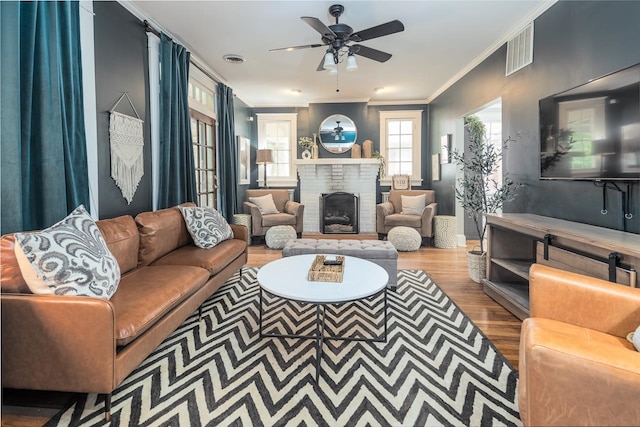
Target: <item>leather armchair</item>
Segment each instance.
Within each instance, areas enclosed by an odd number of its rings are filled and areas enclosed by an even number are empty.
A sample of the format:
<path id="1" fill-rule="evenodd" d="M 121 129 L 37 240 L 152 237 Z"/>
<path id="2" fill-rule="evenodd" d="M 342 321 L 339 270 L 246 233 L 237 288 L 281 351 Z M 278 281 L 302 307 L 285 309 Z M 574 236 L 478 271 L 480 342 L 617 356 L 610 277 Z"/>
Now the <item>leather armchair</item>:
<path id="1" fill-rule="evenodd" d="M 435 202 L 435 190 L 390 190 L 388 201 L 377 205 L 376 208 L 376 230 L 381 241 L 393 227 L 402 226 L 410 227 L 416 229 L 424 239 L 430 240 L 433 236 L 433 219 L 436 214 L 437 206 Z M 422 194 L 426 194 L 426 203 L 421 215 L 402 214 L 402 196 L 417 196 Z"/>
<path id="2" fill-rule="evenodd" d="M 521 419 L 525 425 L 599 425 L 640 425 L 640 354 L 625 337 L 640 325 L 640 290 L 590 277 L 536 264 L 530 268 L 530 317 L 523 322 L 520 344 L 519 365 L 519 404 Z"/>
<path id="3" fill-rule="evenodd" d="M 279 225 L 291 225 L 300 239 L 303 229 L 303 223 L 304 205 L 294 201 L 289 200 L 289 192 L 285 189 L 250 189 L 246 191 L 246 200 L 243 204 L 244 214 L 251 214 L 252 236 L 258 236 L 263 237 L 269 228 Z M 263 215 L 254 203 L 249 202 L 249 197 L 260 197 L 271 193 L 275 205 L 279 213 Z"/>

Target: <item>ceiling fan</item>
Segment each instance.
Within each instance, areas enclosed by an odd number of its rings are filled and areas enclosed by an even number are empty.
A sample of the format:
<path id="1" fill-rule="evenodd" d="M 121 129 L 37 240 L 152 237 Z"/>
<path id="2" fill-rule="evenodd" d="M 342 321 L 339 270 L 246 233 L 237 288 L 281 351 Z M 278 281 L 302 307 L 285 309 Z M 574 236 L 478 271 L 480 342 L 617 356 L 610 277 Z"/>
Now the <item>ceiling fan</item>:
<path id="1" fill-rule="evenodd" d="M 393 55 L 382 51 L 358 44 L 360 42 L 404 31 L 404 26 L 399 20 L 395 20 L 356 32 L 348 25 L 339 22 L 339 18 L 344 11 L 344 7 L 338 3 L 329 7 L 329 12 L 335 19 L 335 24 L 327 26 L 317 18 L 304 16 L 300 18 L 322 35 L 321 42 L 323 43 L 294 46 L 269 50 L 274 51 L 286 50 L 286 51 L 327 46 L 327 50 L 325 55 L 317 68 L 317 71 L 329 70 L 336 71 L 338 63 L 342 62 L 347 55 L 347 71 L 358 69 L 354 55 L 365 57 L 382 63 L 388 61 Z"/>

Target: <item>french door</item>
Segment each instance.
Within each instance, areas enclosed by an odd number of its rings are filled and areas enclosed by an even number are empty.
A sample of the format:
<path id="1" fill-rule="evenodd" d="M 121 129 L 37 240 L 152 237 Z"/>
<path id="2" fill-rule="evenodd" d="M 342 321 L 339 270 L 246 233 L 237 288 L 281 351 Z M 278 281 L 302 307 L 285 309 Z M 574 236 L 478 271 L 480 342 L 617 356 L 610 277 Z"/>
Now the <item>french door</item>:
<path id="1" fill-rule="evenodd" d="M 195 110 L 190 109 L 193 148 L 198 198 L 198 206 L 202 207 L 206 206 L 216 208 L 217 204 L 216 196 L 217 188 L 216 154 L 215 127 L 215 120 Z"/>

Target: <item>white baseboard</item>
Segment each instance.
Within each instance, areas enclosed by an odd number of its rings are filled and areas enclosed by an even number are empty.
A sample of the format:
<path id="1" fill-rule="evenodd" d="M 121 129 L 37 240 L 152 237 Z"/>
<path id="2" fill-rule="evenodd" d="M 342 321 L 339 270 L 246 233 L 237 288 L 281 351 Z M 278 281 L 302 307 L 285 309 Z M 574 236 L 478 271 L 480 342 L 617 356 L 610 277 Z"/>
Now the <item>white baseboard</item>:
<path id="1" fill-rule="evenodd" d="M 466 247 L 466 236 L 463 234 L 458 234 L 457 237 L 457 243 L 459 247 Z"/>

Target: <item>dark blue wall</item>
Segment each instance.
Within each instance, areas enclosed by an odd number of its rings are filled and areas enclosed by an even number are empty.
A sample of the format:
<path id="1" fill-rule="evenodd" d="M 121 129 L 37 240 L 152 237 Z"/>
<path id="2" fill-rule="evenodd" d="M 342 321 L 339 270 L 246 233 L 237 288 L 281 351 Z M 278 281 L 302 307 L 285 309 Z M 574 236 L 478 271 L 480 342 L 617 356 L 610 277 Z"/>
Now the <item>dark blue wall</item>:
<path id="1" fill-rule="evenodd" d="M 430 105 L 429 132 L 431 152 L 438 153 L 440 136 L 449 133 L 454 133 L 456 121 L 498 97 L 502 97 L 503 119 L 503 136 L 521 134 L 519 141 L 512 144 L 505 154 L 503 169 L 517 181 L 526 185 L 520 196 L 504 208 L 505 212 L 527 212 L 616 229 L 623 229 L 620 192 L 609 192 L 609 214 L 601 215 L 602 191 L 591 182 L 539 180 L 538 99 L 572 88 L 593 79 L 640 62 L 640 2 L 613 1 L 601 2 L 558 2 L 535 21 L 534 38 L 534 63 L 505 78 L 506 44 L 433 101 Z M 439 211 L 443 214 L 454 214 L 454 202 L 453 189 L 455 168 L 453 164 L 442 166 L 442 180 L 432 184 L 439 196 Z M 636 185 L 632 194 L 634 218 L 627 222 L 627 230 L 640 234 L 640 185 Z"/>
<path id="2" fill-rule="evenodd" d="M 150 121 L 145 119 L 148 106 L 148 71 L 147 38 L 144 27 L 141 22 L 116 2 L 94 2 L 95 71 L 97 115 L 99 218 L 111 218 L 122 215 L 134 215 L 152 209 Z M 132 202 L 128 205 L 111 176 L 109 133 L 109 111 L 123 92 L 127 92 L 144 124 L 144 174 L 134 195 Z M 122 99 L 115 111 L 135 116 L 127 100 Z"/>

